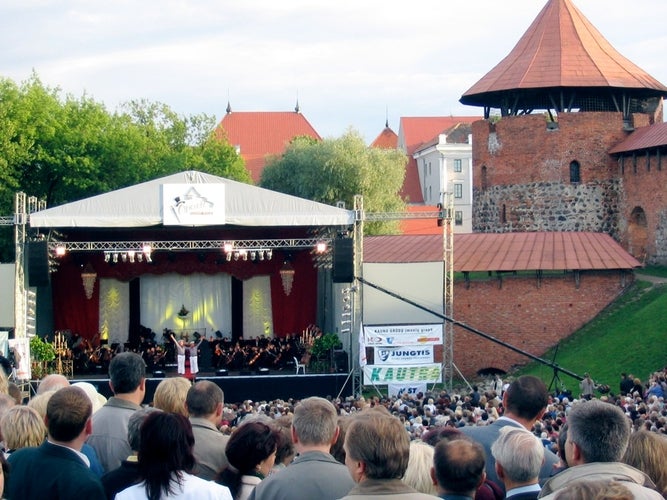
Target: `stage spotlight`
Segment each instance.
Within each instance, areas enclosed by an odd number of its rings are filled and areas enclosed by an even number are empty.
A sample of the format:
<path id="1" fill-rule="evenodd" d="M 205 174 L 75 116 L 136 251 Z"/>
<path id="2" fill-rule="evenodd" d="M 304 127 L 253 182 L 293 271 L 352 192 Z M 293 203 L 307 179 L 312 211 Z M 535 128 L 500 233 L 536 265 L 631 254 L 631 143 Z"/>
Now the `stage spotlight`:
<path id="1" fill-rule="evenodd" d="M 152 260 L 151 253 L 147 253 L 145 254 L 146 260 L 146 262 L 151 263 L 152 263 Z"/>
<path id="2" fill-rule="evenodd" d="M 251 251 L 250 253 L 250 257 L 252 261 L 256 260 L 257 254 L 257 252 L 255 251 Z"/>
<path id="3" fill-rule="evenodd" d="M 326 252 L 327 248 L 327 247 L 326 243 L 322 242 L 318 242 L 316 246 L 316 249 L 317 253 L 322 253 Z"/>
<path id="4" fill-rule="evenodd" d="M 227 242 L 226 241 L 223 245 L 223 249 L 225 253 L 229 253 L 233 251 L 233 246 L 231 243 Z"/>
<path id="5" fill-rule="evenodd" d="M 272 249 L 268 249 L 266 252 L 266 256 L 268 260 L 271 260 L 272 258 Z"/>
<path id="6" fill-rule="evenodd" d="M 109 252 L 105 252 L 104 255 L 104 260 L 107 264 L 110 261 L 111 255 Z"/>
<path id="7" fill-rule="evenodd" d="M 133 251 L 129 251 L 128 254 L 127 253 L 130 263 L 134 263 L 135 261 L 135 252 Z"/>
<path id="8" fill-rule="evenodd" d="M 117 263 L 118 261 L 118 253 L 114 252 L 113 255 L 113 263 Z"/>
<path id="9" fill-rule="evenodd" d="M 264 259 L 264 252 L 263 250 L 259 250 L 258 254 L 260 262 L 261 261 L 265 260 Z"/>
<path id="10" fill-rule="evenodd" d="M 127 253 L 123 252 L 121 255 L 122 259 L 123 262 L 127 262 L 127 257 L 128 259 Z"/>
<path id="11" fill-rule="evenodd" d="M 143 260 L 143 253 L 137 253 L 136 257 L 139 263 L 140 261 L 140 264 Z"/>
<path id="12" fill-rule="evenodd" d="M 57 245 L 55 248 L 55 254 L 57 257 L 61 257 L 65 255 L 66 251 L 66 247 L 63 245 Z"/>
<path id="13" fill-rule="evenodd" d="M 232 257 L 232 253 L 227 253 L 226 256 L 226 261 L 231 261 Z"/>
<path id="14" fill-rule="evenodd" d="M 238 261 L 239 257 L 239 253 L 238 251 L 234 251 L 233 253 L 233 257 L 235 261 Z"/>
<path id="15" fill-rule="evenodd" d="M 243 260 L 246 261 L 248 260 L 248 252 L 245 250 L 244 249 L 241 253 Z"/>

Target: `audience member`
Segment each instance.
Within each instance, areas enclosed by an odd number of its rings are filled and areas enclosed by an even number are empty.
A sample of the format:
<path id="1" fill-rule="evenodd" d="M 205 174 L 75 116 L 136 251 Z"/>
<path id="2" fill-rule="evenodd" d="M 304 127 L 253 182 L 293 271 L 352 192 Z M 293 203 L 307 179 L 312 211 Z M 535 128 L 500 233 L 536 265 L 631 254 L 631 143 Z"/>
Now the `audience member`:
<path id="1" fill-rule="evenodd" d="M 94 448 L 105 472 L 115 469 L 131 454 L 131 449 L 127 440 L 127 429 L 128 421 L 133 412 L 140 409 L 145 395 L 145 363 L 139 354 L 131 352 L 125 352 L 115 355 L 109 366 L 109 386 L 114 394 L 94 416 L 93 421 L 93 433 L 88 439 L 88 443 Z"/>
<path id="2" fill-rule="evenodd" d="M 116 500 L 137 500 L 141 499 L 158 500 L 165 498 L 214 499 L 233 500 L 228 488 L 211 481 L 207 481 L 190 474 L 195 465 L 195 459 L 193 453 L 194 438 L 190 424 L 187 418 L 179 414 L 156 411 L 149 414 L 141 426 L 138 458 L 141 482 L 131 486 L 115 495 Z"/>
<path id="3" fill-rule="evenodd" d="M 270 475 L 282 469 L 291 464 L 294 459 L 296 452 L 291 437 L 291 425 L 292 420 L 291 416 L 284 416 L 276 420 L 274 425 L 279 432 L 279 438 L 277 447 L 275 463 Z"/>
<path id="4" fill-rule="evenodd" d="M 169 413 L 177 413 L 188 417 L 188 412 L 186 404 L 186 398 L 189 390 L 192 386 L 191 382 L 186 377 L 172 377 L 163 379 L 158 385 L 153 396 L 153 407 Z"/>
<path id="5" fill-rule="evenodd" d="M 382 408 L 373 408 L 356 413 L 347 430 L 345 441 L 346 464 L 352 478 L 356 484 L 343 499 L 350 500 L 358 498 L 381 496 L 386 499 L 394 499 L 417 500 L 433 498 L 433 496 L 418 492 L 401 481 L 408 465 L 410 438 L 400 421 Z"/>
<path id="6" fill-rule="evenodd" d="M 417 439 L 410 442 L 410 448 L 408 465 L 404 475 L 402 481 L 416 490 L 420 492 L 432 495 L 437 495 L 437 490 L 431 476 L 431 470 L 433 465 L 434 447 Z"/>
<path id="7" fill-rule="evenodd" d="M 437 486 L 439 497 L 448 500 L 462 500 L 466 499 L 473 500 L 476 492 L 485 479 L 485 456 L 483 446 L 462 434 L 459 438 L 440 441 L 436 446 L 434 452 L 434 460 L 431 472 L 433 481 Z"/>
<path id="8" fill-rule="evenodd" d="M 8 455 L 19 449 L 29 447 L 36 447 L 42 444 L 46 435 L 46 427 L 42 418 L 37 411 L 26 406 L 14 406 L 5 413 L 0 420 L 0 429 L 4 438 L 5 452 Z"/>
<path id="9" fill-rule="evenodd" d="M 654 490 L 654 485 L 646 474 L 620 461 L 627 446 L 630 434 L 630 422 L 619 407 L 595 399 L 576 403 L 568 414 L 568 432 L 565 451 L 569 467 L 555 476 L 545 483 L 539 498 L 555 498 L 557 493 L 571 483 L 599 479 L 620 481 L 631 491 L 635 498 L 647 499 L 663 497 Z"/>
<path id="10" fill-rule="evenodd" d="M 259 484 L 249 498 L 255 500 L 335 500 L 345 495 L 354 485 L 346 467 L 335 460 L 330 451 L 332 444 L 338 439 L 339 433 L 336 409 L 330 401 L 319 397 L 310 397 L 303 400 L 296 405 L 292 422 L 291 437 L 298 455 L 291 464 L 284 469 L 273 474 Z"/>
<path id="11" fill-rule="evenodd" d="M 544 457 L 544 448 L 541 442 L 530 432 L 524 429 L 508 426 L 501 429 L 500 435 L 490 448 L 495 462 L 496 475 L 504 482 L 506 493 L 505 499 L 522 500 L 533 500 L 537 498 L 541 489 L 538 483 L 540 470 Z"/>
<path id="12" fill-rule="evenodd" d="M 647 474 L 656 486 L 656 490 L 667 499 L 667 436 L 652 432 L 641 430 L 631 434 L 629 438 L 628 446 L 621 461 Z"/>
<path id="13" fill-rule="evenodd" d="M 197 463 L 194 474 L 205 480 L 212 480 L 218 472 L 227 466 L 228 462 L 224 452 L 230 437 L 223 435 L 217 428 L 221 421 L 224 401 L 223 391 L 214 383 L 210 381 L 200 381 L 189 388 L 186 397 L 186 403 L 195 440 L 194 453 Z M 179 377 L 182 381 L 186 379 Z"/>
<path id="14" fill-rule="evenodd" d="M 19 405 L 23 404 L 23 395 L 18 385 L 13 382 L 8 382 L 8 395 L 13 398 L 16 404 Z"/>
<path id="15" fill-rule="evenodd" d="M 70 385 L 81 388 L 87 395 L 91 401 L 93 414 L 94 414 L 105 405 L 107 400 L 103 395 L 99 393 L 96 387 L 92 384 L 88 382 L 76 382 Z"/>
<path id="16" fill-rule="evenodd" d="M 593 397 L 595 389 L 595 384 L 588 373 L 585 373 L 583 378 L 580 383 L 581 397 L 584 399 L 589 400 Z"/>
<path id="17" fill-rule="evenodd" d="M 70 382 L 64 375 L 58 374 L 49 374 L 44 377 L 40 382 L 37 388 L 37 395 L 50 391 L 59 389 L 70 386 Z"/>
<path id="18" fill-rule="evenodd" d="M 345 464 L 345 456 L 344 443 L 346 431 L 349 424 L 351 420 L 348 416 L 339 416 L 337 419 L 338 430 L 339 430 L 337 439 L 336 440 L 331 447 L 330 452 L 335 459 L 342 464 Z M 351 484 L 350 488 L 353 486 Z M 346 471 L 347 474 L 347 468 Z"/>
<path id="19" fill-rule="evenodd" d="M 150 413 L 160 411 L 152 407 L 146 407 L 134 412 L 130 417 L 128 424 L 128 441 L 132 450 L 132 454 L 125 459 L 118 468 L 108 472 L 101 477 L 101 481 L 105 490 L 108 500 L 113 500 L 116 494 L 121 491 L 136 483 L 140 480 L 140 474 L 138 460 L 138 454 L 140 446 L 140 434 L 141 426 L 144 422 Z"/>
<path id="20" fill-rule="evenodd" d="M 574 499 L 593 500 L 632 500 L 636 498 L 630 490 L 621 482 L 610 479 L 604 480 L 578 481 L 566 486 L 556 494 L 555 500 L 570 500 Z"/>
<path id="21" fill-rule="evenodd" d="M 98 477 L 89 469 L 87 457 L 80 452 L 82 446 L 91 432 L 92 405 L 84 392 L 80 388 L 66 387 L 53 394 L 47 405 L 46 421 L 48 433 L 48 440 L 36 448 L 24 448 L 13 453 L 9 459 L 11 471 L 7 494 L 7 499 L 38 500 L 48 498 L 69 499 L 104 498 L 104 491 Z"/>
<path id="22" fill-rule="evenodd" d="M 498 477 L 495 470 L 495 461 L 491 452 L 491 447 L 500 434 L 500 430 L 508 425 L 517 428 L 523 428 L 530 431 L 535 423 L 541 418 L 546 409 L 548 401 L 548 392 L 544 383 L 537 377 L 527 375 L 516 378 L 505 391 L 503 397 L 503 405 L 505 409 L 503 416 L 491 424 L 484 426 L 468 426 L 459 428 L 462 432 L 480 443 L 484 447 L 486 455 L 486 476 L 504 491 L 504 484 Z M 558 461 L 558 457 L 552 452 L 545 449 L 545 459 L 540 472 L 540 482 L 544 482 L 551 476 Z"/>
<path id="23" fill-rule="evenodd" d="M 229 463 L 217 476 L 216 481 L 228 487 L 233 496 L 234 500 L 247 500 L 254 489 L 269 473 L 273 468 L 279 438 L 278 431 L 271 426 L 259 421 L 249 421 L 244 423 L 233 432 L 226 446 L 225 453 Z"/>

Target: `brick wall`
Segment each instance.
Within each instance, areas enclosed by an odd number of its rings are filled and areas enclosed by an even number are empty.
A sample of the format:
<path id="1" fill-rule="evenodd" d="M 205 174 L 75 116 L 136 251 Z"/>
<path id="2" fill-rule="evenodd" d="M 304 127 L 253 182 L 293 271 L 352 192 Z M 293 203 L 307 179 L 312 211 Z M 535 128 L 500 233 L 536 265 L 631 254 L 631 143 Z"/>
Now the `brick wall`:
<path id="1" fill-rule="evenodd" d="M 619 272 L 581 272 L 579 287 L 576 286 L 573 274 L 543 278 L 538 289 L 536 278 L 504 276 L 500 287 L 496 278 L 482 281 L 471 281 L 469 288 L 462 282 L 455 283 L 454 319 L 537 356 L 541 356 L 547 350 L 591 320 L 623 291 L 623 281 Z M 529 363 L 530 358 L 455 326 L 454 363 L 466 377 L 472 377 L 481 368 L 495 367 L 508 371 L 513 365 Z M 626 274 L 625 285 L 629 284 L 633 277 Z"/>

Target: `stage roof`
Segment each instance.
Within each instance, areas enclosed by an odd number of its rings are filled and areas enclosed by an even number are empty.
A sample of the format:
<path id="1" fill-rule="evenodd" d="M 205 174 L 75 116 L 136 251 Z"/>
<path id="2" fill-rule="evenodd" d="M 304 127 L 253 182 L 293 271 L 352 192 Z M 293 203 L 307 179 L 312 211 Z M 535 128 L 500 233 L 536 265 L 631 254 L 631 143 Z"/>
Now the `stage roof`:
<path id="1" fill-rule="evenodd" d="M 34 228 L 70 228 L 74 227 L 125 228 L 158 226 L 164 224 L 165 214 L 163 199 L 163 185 L 192 185 L 195 191 L 197 186 L 214 186 L 224 184 L 224 191 L 219 191 L 224 199 L 222 210 L 224 217 L 204 224 L 193 223 L 191 218 L 183 226 L 235 225 L 256 227 L 265 226 L 345 226 L 354 224 L 354 212 L 216 176 L 196 171 L 186 171 L 78 201 L 36 212 L 30 215 L 30 226 Z M 220 204 L 218 199 L 202 199 L 211 205 Z"/>

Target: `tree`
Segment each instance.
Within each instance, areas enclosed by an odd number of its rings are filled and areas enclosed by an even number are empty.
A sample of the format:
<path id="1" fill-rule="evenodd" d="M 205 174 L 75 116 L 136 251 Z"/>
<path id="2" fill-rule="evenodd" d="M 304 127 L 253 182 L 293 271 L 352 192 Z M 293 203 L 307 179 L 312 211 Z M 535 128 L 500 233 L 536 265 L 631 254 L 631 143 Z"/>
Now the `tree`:
<path id="1" fill-rule="evenodd" d="M 364 209 L 369 212 L 395 212 L 405 210 L 405 205 L 399 194 L 403 181 L 407 159 L 403 153 L 397 150 L 371 148 L 366 145 L 359 133 L 349 129 L 342 137 L 318 141 L 308 137 L 296 137 L 281 156 L 271 159 L 263 171 L 261 179 L 262 187 L 332 205 L 339 201 L 344 201 L 347 207 L 352 208 L 355 194 L 361 194 L 364 198 Z M 397 232 L 398 221 L 374 222 L 366 224 L 366 234 L 384 234 Z"/>

